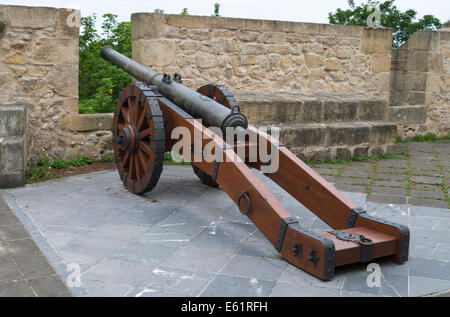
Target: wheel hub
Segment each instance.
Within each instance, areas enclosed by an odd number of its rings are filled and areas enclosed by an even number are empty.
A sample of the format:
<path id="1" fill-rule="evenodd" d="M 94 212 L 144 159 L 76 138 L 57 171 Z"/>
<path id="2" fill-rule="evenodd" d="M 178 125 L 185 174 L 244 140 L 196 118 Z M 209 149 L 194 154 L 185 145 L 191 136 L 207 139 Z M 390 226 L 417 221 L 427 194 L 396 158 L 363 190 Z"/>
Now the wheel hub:
<path id="1" fill-rule="evenodd" d="M 131 153 L 135 153 L 138 150 L 139 146 L 139 140 L 140 142 L 139 133 L 137 127 L 133 124 L 129 125 L 128 125 L 121 130 L 120 129 L 119 134 L 117 140 L 118 145 L 120 149 Z"/>

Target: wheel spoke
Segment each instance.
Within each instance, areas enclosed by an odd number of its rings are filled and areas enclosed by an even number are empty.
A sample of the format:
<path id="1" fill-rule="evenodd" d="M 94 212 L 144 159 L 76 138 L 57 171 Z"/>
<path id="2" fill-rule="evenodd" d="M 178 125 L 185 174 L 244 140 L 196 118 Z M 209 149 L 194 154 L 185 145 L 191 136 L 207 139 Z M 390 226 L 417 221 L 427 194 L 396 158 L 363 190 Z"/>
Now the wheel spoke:
<path id="1" fill-rule="evenodd" d="M 130 154 L 130 163 L 129 167 L 130 179 L 134 178 L 135 175 L 134 174 L 135 170 L 134 172 L 134 154 Z"/>
<path id="2" fill-rule="evenodd" d="M 137 126 L 139 115 L 138 117 L 139 111 L 139 107 L 140 109 L 139 105 L 138 98 L 135 97 L 134 100 L 134 104 L 133 102 L 134 108 L 134 119 L 133 124 L 134 122 Z"/>
<path id="3" fill-rule="evenodd" d="M 139 135 L 140 139 L 146 138 L 147 136 L 151 135 L 151 128 L 148 128 L 144 130 L 140 132 L 139 131 Z"/>
<path id="4" fill-rule="evenodd" d="M 121 112 L 125 120 L 126 124 L 130 124 L 130 119 L 128 111 L 124 109 L 126 108 L 122 107 L 121 110 Z"/>
<path id="5" fill-rule="evenodd" d="M 146 114 L 144 110 L 142 110 L 141 114 L 136 126 L 137 126 L 138 131 L 140 130 L 142 125 L 144 121 L 145 116 Z"/>
<path id="6" fill-rule="evenodd" d="M 133 107 L 133 103 L 131 99 L 131 98 L 130 96 L 127 100 L 128 107 L 129 119 L 129 124 L 133 123 L 134 122 L 133 113 L 134 115 L 133 111 L 134 113 Z"/>
<path id="7" fill-rule="evenodd" d="M 144 152 L 148 155 L 150 156 L 148 157 L 152 157 L 153 153 L 151 149 L 148 145 L 143 142 L 140 142 L 140 147 L 142 148 L 143 152 Z"/>
<path id="8" fill-rule="evenodd" d="M 150 171 L 147 170 L 146 162 L 144 158 L 141 150 L 139 149 L 137 153 L 138 158 L 142 167 L 144 171 L 144 175 L 145 174 Z"/>
<path id="9" fill-rule="evenodd" d="M 137 180 L 138 182 L 141 178 L 141 174 L 142 175 L 139 161 L 138 156 L 139 155 L 133 155 L 135 163 L 135 167 Z"/>
<path id="10" fill-rule="evenodd" d="M 129 157 L 129 153 L 127 152 L 126 151 L 125 155 L 121 161 L 120 160 L 121 168 L 124 169 L 126 165 L 126 164 L 128 161 Z"/>

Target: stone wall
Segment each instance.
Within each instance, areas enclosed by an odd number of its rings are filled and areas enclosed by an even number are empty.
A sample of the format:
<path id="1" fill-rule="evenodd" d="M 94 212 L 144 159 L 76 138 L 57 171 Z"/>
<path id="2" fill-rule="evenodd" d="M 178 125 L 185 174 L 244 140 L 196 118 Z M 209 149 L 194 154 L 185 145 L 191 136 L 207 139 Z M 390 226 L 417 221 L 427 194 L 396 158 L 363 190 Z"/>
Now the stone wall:
<path id="1" fill-rule="evenodd" d="M 411 137 L 428 133 L 444 136 L 450 134 L 450 28 L 444 28 L 437 31 L 418 31 L 398 49 L 393 52 L 391 79 L 390 106 L 390 119 L 398 124 L 399 134 L 403 137 Z"/>
<path id="2" fill-rule="evenodd" d="M 98 158 L 111 151 L 111 133 L 110 129 L 112 115 L 78 115 L 78 75 L 79 61 L 78 54 L 79 20 L 80 12 L 75 10 L 38 7 L 0 5 L 0 20 L 2 27 L 0 34 L 0 100 L 0 107 L 13 103 L 25 104 L 28 110 L 28 132 L 30 143 L 29 156 L 33 162 L 45 156 L 71 158 L 80 154 L 88 154 L 94 158 Z"/>
<path id="3" fill-rule="evenodd" d="M 206 83 L 215 82 L 225 85 L 231 91 L 236 94 L 248 92 L 286 92 L 293 91 L 307 94 L 328 93 L 368 93 L 372 95 L 380 95 L 388 100 L 392 34 L 391 29 L 371 29 L 358 26 L 350 26 L 228 18 L 156 14 L 150 13 L 136 13 L 131 16 L 134 59 L 159 71 L 169 73 L 180 72 L 187 86 L 195 89 Z"/>

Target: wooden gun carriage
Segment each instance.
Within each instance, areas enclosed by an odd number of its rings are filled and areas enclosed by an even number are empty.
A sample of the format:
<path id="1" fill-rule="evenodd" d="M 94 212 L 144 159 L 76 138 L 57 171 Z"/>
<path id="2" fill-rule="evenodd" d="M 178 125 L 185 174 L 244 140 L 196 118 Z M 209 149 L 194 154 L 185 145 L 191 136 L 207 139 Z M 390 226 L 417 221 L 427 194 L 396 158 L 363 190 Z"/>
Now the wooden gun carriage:
<path id="1" fill-rule="evenodd" d="M 180 75 L 160 74 L 118 53 L 110 45 L 101 49 L 101 56 L 123 69 L 139 81 L 124 88 L 120 95 L 114 114 L 113 131 L 113 143 L 115 159 L 121 179 L 128 190 L 139 195 L 152 190 L 162 174 L 164 153 L 170 151 L 180 139 L 171 137 L 175 129 L 182 127 L 193 137 L 185 143 L 191 146 L 189 150 L 185 149 L 180 153 L 184 159 L 192 162 L 193 170 L 202 182 L 210 186 L 220 186 L 235 203 L 241 212 L 247 216 L 285 259 L 293 265 L 323 280 L 333 279 L 335 267 L 358 262 L 368 262 L 381 257 L 390 257 L 397 263 L 407 262 L 409 246 L 409 231 L 407 227 L 370 216 L 364 209 L 357 206 L 343 195 L 272 136 L 248 124 L 247 120 L 241 112 L 233 95 L 223 86 L 211 84 L 200 87 L 196 92 L 182 85 Z M 297 218 L 291 216 L 274 196 L 253 173 L 250 168 L 265 170 L 276 152 L 278 167 L 265 174 L 334 230 L 317 234 L 301 226 Z M 230 127 L 234 132 L 233 141 L 239 133 L 246 137 L 237 142 L 226 142 L 219 133 L 215 133 L 211 127 L 218 127 L 229 138 Z M 213 159 L 206 159 L 205 148 L 213 144 Z M 254 153 L 262 153 L 261 149 L 271 154 L 269 161 Z M 200 141 L 195 142 L 193 135 L 202 135 Z"/>

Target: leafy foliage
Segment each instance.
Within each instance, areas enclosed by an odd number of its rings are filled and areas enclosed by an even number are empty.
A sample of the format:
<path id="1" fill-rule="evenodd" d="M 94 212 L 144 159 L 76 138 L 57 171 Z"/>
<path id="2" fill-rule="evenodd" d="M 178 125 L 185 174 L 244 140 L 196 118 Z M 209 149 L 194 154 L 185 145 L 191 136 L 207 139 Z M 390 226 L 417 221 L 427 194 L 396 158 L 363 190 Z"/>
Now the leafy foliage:
<path id="1" fill-rule="evenodd" d="M 418 30 L 434 30 L 442 27 L 441 21 L 432 15 L 424 15 L 421 19 L 417 19 L 417 12 L 412 9 L 407 10 L 404 12 L 400 11 L 394 4 L 395 0 L 388 0 L 379 4 L 378 8 L 379 8 L 381 15 L 381 25 L 384 27 L 391 27 L 393 31 L 393 47 L 397 48 Z M 336 24 L 355 25 L 366 26 L 368 17 L 374 10 L 368 7 L 372 0 L 357 6 L 354 0 L 348 0 L 349 9 L 343 10 L 339 8 L 333 13 L 329 13 L 329 22 L 332 24 Z"/>
<path id="2" fill-rule="evenodd" d="M 188 10 L 188 8 L 183 8 L 182 12 L 179 14 L 184 15 L 189 15 Z"/>
<path id="3" fill-rule="evenodd" d="M 46 156 L 40 160 L 37 161 L 35 165 L 30 166 L 26 176 L 26 182 L 27 184 L 44 181 L 50 179 L 55 178 L 55 169 L 64 169 L 66 168 L 83 166 L 92 164 L 92 159 L 85 155 L 80 155 L 75 159 L 69 160 L 65 160 L 58 158 L 52 161 L 50 159 L 48 156 Z"/>
<path id="4" fill-rule="evenodd" d="M 103 60 L 100 56 L 100 49 L 107 44 L 113 46 L 115 50 L 126 56 L 131 57 L 131 26 L 130 22 L 117 22 L 117 15 L 111 14 L 103 14 L 102 33 L 100 36 L 95 28 L 96 18 L 96 14 L 81 18 L 81 23 L 83 30 L 79 40 L 80 44 L 79 92 L 80 104 L 79 109 L 80 113 L 98 113 L 113 112 L 115 107 L 115 103 L 122 88 L 131 83 L 131 76 L 109 62 Z"/>

